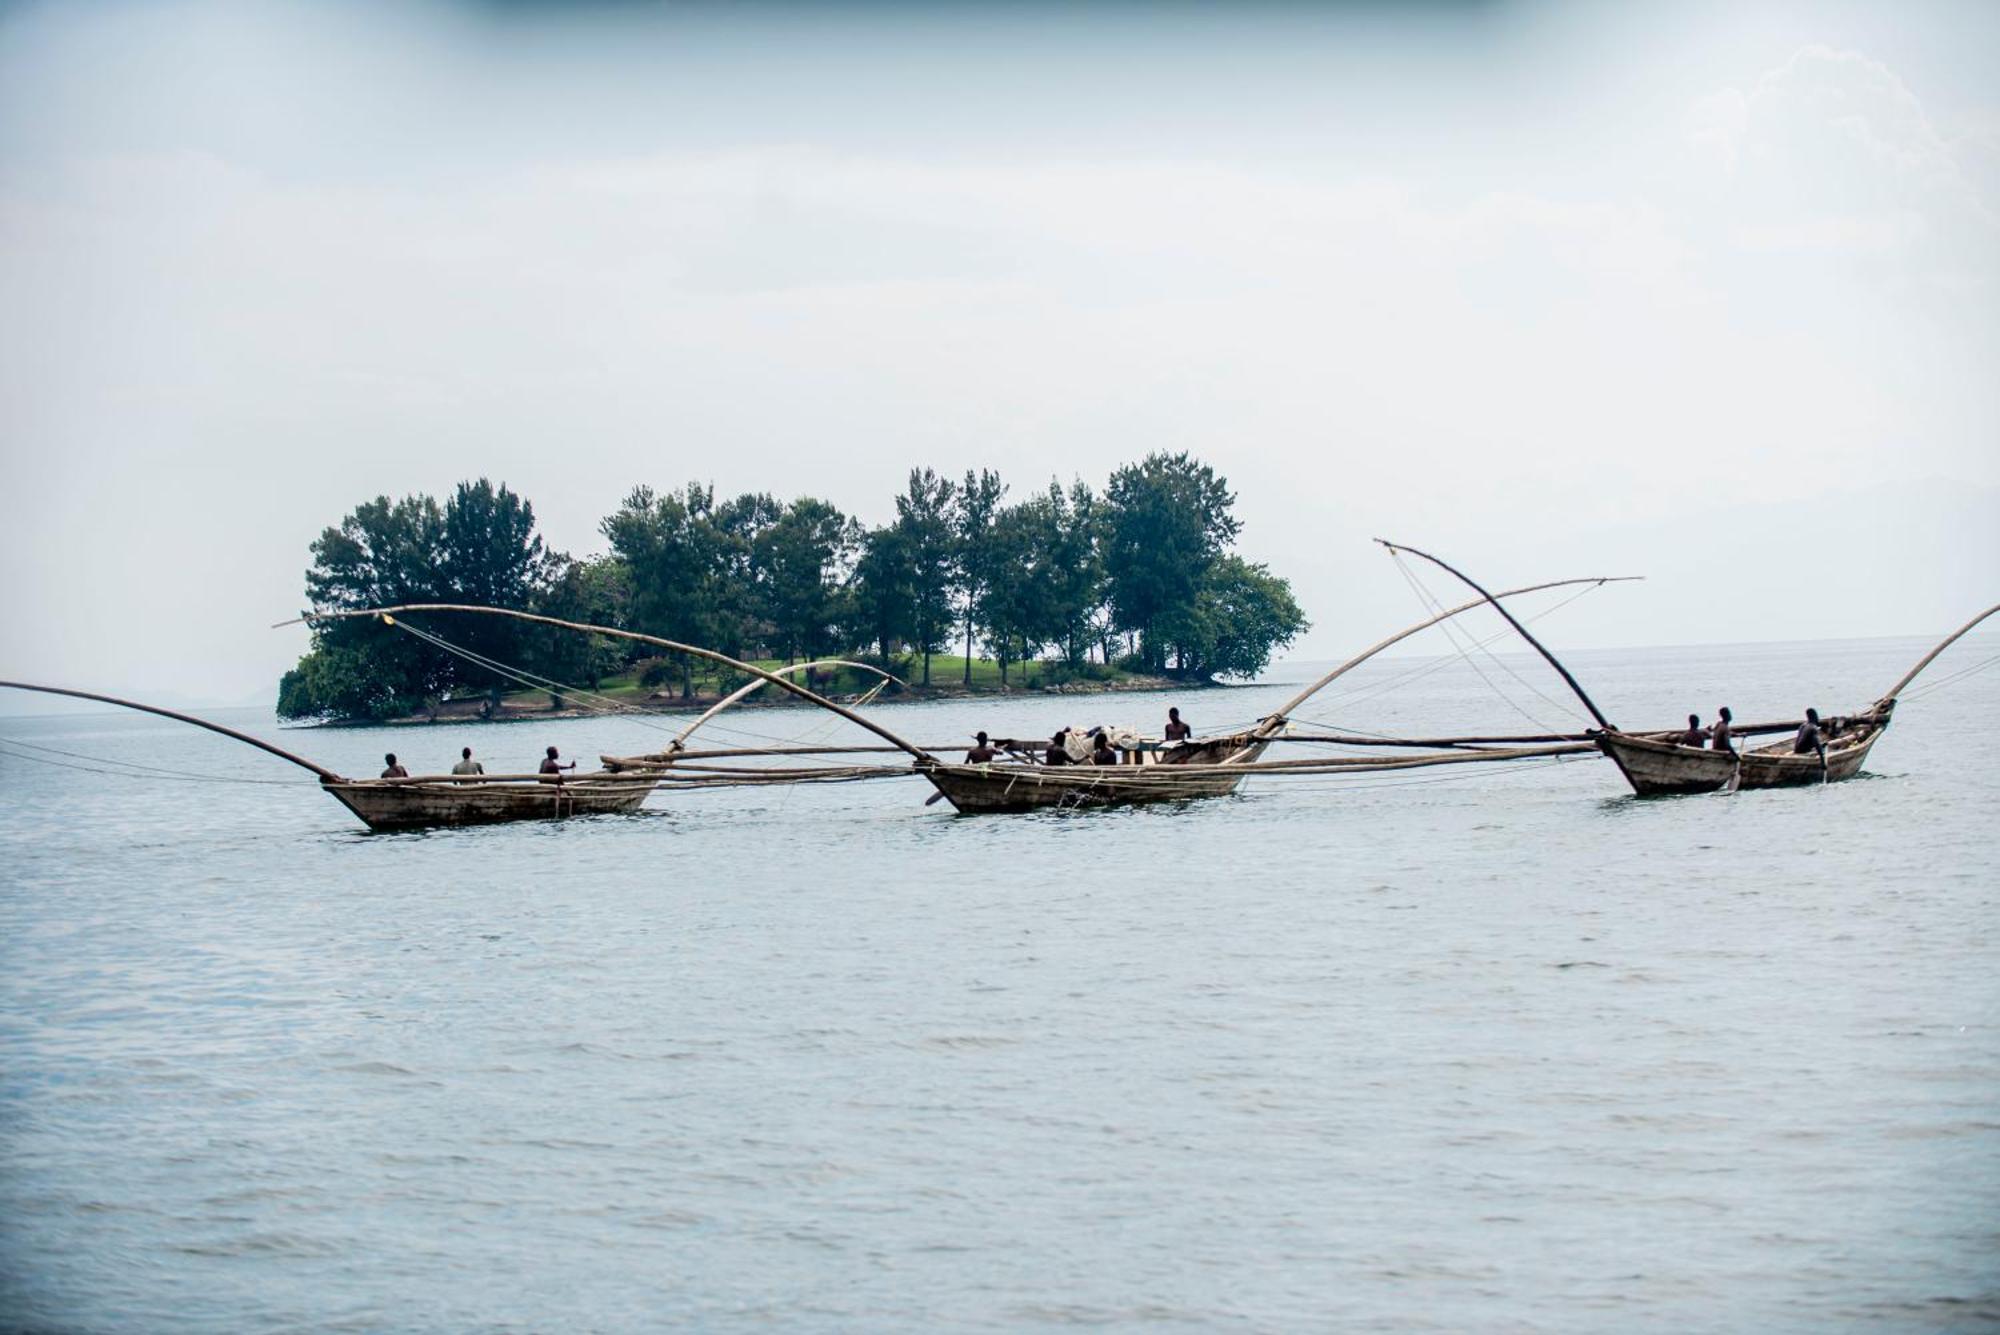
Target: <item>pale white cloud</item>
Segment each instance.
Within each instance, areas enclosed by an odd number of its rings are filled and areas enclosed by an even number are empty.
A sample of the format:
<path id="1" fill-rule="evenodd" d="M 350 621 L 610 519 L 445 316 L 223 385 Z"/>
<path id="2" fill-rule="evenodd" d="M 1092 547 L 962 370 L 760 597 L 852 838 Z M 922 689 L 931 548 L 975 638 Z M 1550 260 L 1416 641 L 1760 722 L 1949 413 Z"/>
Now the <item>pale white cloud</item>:
<path id="1" fill-rule="evenodd" d="M 1988 151 L 1978 132 L 1953 138 L 1942 133 L 1911 89 L 1888 67 L 1857 52 L 1808 45 L 1744 89 L 1723 89 L 1695 100 L 1686 116 L 1685 135 L 1695 154 L 1729 179 L 1721 196 L 1734 242 L 1760 252 L 1793 250 L 1831 256 L 1844 254 L 1893 267 L 1894 274 L 1969 294 L 1991 286 L 2000 258 L 2000 213 L 1996 213 L 1991 177 L 1966 165 Z"/>

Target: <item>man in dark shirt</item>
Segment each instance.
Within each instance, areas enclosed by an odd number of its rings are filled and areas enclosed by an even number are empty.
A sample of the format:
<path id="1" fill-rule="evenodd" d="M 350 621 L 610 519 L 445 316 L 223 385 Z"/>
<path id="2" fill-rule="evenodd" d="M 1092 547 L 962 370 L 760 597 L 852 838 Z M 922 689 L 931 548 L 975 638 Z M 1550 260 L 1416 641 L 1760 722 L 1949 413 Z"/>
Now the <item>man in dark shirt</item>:
<path id="1" fill-rule="evenodd" d="M 1117 766 L 1120 762 L 1117 752 L 1112 748 L 1107 734 L 1101 731 L 1095 734 L 1095 744 L 1090 761 L 1091 764 L 1101 766 Z"/>
<path id="2" fill-rule="evenodd" d="M 976 745 L 967 752 L 965 763 L 977 765 L 990 763 L 999 757 L 1000 752 L 989 744 L 988 734 L 980 730 L 976 735 Z"/>
<path id="3" fill-rule="evenodd" d="M 1712 749 L 1734 754 L 1731 710 L 1727 707 L 1719 707 L 1717 722 L 1710 728 L 1710 738 Z"/>
<path id="4" fill-rule="evenodd" d="M 561 772 L 566 769 L 573 770 L 577 767 L 575 761 L 565 766 L 558 762 L 558 749 L 552 745 L 546 748 L 546 754 L 538 769 L 545 782 L 562 783 Z"/>
<path id="5" fill-rule="evenodd" d="M 1690 714 L 1688 718 L 1688 727 L 1679 740 L 1678 745 L 1699 749 L 1703 747 L 1707 737 L 1705 730 L 1700 726 L 1698 715 Z"/>
<path id="6" fill-rule="evenodd" d="M 386 779 L 393 778 L 406 778 L 410 777 L 406 768 L 399 763 L 394 753 L 385 754 L 385 761 L 386 767 L 379 777 Z"/>
<path id="7" fill-rule="evenodd" d="M 1065 742 L 1068 731 L 1066 728 L 1057 731 L 1052 737 L 1050 745 L 1045 752 L 1044 763 L 1050 766 L 1069 765 L 1073 763 L 1068 753 Z"/>
<path id="8" fill-rule="evenodd" d="M 1817 753 L 1824 764 L 1825 760 L 1825 745 L 1821 734 L 1819 716 L 1814 708 L 1808 707 L 1805 711 L 1805 719 L 1800 728 L 1794 742 L 1794 754 Z"/>
<path id="9" fill-rule="evenodd" d="M 1168 721 L 1164 731 L 1164 740 L 1170 743 L 1185 741 L 1192 735 L 1192 728 L 1182 721 L 1177 707 L 1169 709 Z"/>

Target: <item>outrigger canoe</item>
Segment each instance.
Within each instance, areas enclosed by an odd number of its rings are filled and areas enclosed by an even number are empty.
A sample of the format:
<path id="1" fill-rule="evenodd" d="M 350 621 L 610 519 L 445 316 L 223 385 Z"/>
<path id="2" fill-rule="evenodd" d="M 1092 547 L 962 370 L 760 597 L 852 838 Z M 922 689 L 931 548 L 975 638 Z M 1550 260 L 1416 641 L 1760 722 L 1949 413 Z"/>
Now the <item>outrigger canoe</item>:
<path id="1" fill-rule="evenodd" d="M 423 776 L 404 779 L 351 778 L 255 736 L 199 717 L 122 698 L 82 690 L 2 680 L 0 687 L 93 701 L 160 716 L 210 731 L 256 748 L 315 774 L 322 788 L 375 831 L 397 831 L 635 811 L 658 784 L 648 777 L 599 773 L 565 775 L 560 783 L 538 775 Z"/>
<path id="2" fill-rule="evenodd" d="M 1562 663 L 1490 595 L 1495 610 L 1557 671 L 1600 726 L 1586 734 L 1598 749 L 1613 760 L 1638 796 L 1658 796 L 1811 785 L 1845 780 L 1861 772 L 1872 748 L 1889 726 L 1900 694 L 1947 648 L 2000 610 L 2000 604 L 1990 607 L 1941 640 L 1867 710 L 1842 718 L 1830 718 L 1823 726 L 1824 752 L 1796 753 L 1793 741 L 1782 741 L 1734 753 L 1678 744 L 1671 733 L 1630 733 L 1613 725 Z M 1483 589 L 1462 572 L 1426 552 L 1378 539 L 1382 546 L 1430 561 L 1483 595 Z"/>

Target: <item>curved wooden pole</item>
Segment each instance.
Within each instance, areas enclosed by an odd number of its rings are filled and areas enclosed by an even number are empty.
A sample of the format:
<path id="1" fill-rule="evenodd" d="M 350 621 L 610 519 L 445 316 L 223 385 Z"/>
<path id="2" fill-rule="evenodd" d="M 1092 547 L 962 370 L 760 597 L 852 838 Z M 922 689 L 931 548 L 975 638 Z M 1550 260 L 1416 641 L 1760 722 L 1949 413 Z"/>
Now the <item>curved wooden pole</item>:
<path id="1" fill-rule="evenodd" d="M 2000 611 L 2000 604 L 1984 611 L 1939 643 L 1921 659 L 1891 688 L 1879 698 L 1883 700 L 1893 700 L 1947 648 L 1982 622 Z"/>
<path id="2" fill-rule="evenodd" d="M 163 708 L 116 697 L 79 690 L 12 681 L 0 681 L 0 687 L 69 697 L 99 702 L 156 715 L 211 731 L 257 748 L 310 771 L 326 782 L 339 782 L 342 776 L 313 762 L 249 734 L 194 716 Z"/>
<path id="3" fill-rule="evenodd" d="M 273 628 L 318 620 L 379 616 L 386 620 L 394 614 L 416 612 L 455 612 L 503 616 L 590 634 L 600 634 L 645 643 L 698 657 L 750 674 L 828 710 L 878 736 L 926 764 L 937 764 L 936 758 L 883 727 L 785 678 L 716 651 L 646 634 L 508 609 L 475 605 L 422 603 L 363 609 L 313 612 L 275 624 Z"/>
<path id="4" fill-rule="evenodd" d="M 760 679 L 753 679 L 715 704 L 678 733 L 669 744 L 669 751 L 682 750 L 688 737 L 711 719 L 748 696 L 763 688 L 767 683 Z M 875 673 L 886 681 L 904 684 L 894 675 L 872 665 L 855 661 L 830 659 L 792 665 L 774 670 L 774 676 L 785 676 L 830 667 L 849 667 Z"/>
<path id="5" fill-rule="evenodd" d="M 1486 605 L 1488 599 L 1482 596 L 1417 623 L 1381 641 L 1340 665 L 1304 689 L 1265 721 L 1279 723 L 1316 693 L 1347 672 L 1404 639 L 1467 611 Z M 1520 596 L 1552 588 L 1583 584 L 1601 585 L 1605 583 L 1637 580 L 1644 577 L 1586 577 L 1548 582 L 1506 590 L 1492 597 L 1498 599 Z"/>
<path id="6" fill-rule="evenodd" d="M 1453 575 L 1482 596 L 1534 648 L 1543 656 L 1569 686 L 1601 726 L 1608 731 L 1616 731 L 1615 727 L 1603 714 L 1564 665 L 1510 613 L 1503 607 L 1496 597 L 1461 572 L 1434 556 L 1416 549 L 1377 539 L 1378 543 L 1393 551 L 1403 551 L 1424 559 Z"/>

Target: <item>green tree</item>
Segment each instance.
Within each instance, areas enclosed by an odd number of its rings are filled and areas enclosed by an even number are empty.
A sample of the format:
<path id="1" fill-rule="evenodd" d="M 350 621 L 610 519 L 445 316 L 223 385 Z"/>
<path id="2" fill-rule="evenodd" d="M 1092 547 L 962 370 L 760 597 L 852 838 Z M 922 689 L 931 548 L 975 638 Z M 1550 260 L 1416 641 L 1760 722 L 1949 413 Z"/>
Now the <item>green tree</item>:
<path id="1" fill-rule="evenodd" d="M 753 645 L 763 645 L 771 636 L 772 629 L 765 617 L 768 575 L 759 565 L 760 538 L 783 514 L 783 507 L 768 493 L 745 493 L 716 507 L 713 521 L 718 534 L 721 568 L 716 587 L 717 630 L 714 646 L 735 657 L 743 657 Z"/>
<path id="2" fill-rule="evenodd" d="M 554 553 L 549 559 L 550 576 L 535 602 L 534 611 L 563 620 L 624 629 L 630 600 L 629 573 L 623 562 L 610 554 L 579 560 Z M 560 628 L 530 625 L 533 660 L 539 673 L 558 682 L 585 682 L 594 690 L 626 660 L 630 642 L 599 635 L 585 635 Z"/>
<path id="3" fill-rule="evenodd" d="M 1002 686 L 1008 684 L 1010 663 L 1031 658 L 1047 640 L 1050 598 L 1048 498 L 1040 497 L 998 511 L 984 539 L 987 554 L 998 574 L 979 588 L 976 603 L 976 619 L 999 667 Z"/>
<path id="4" fill-rule="evenodd" d="M 1100 504 L 1091 489 L 1080 481 L 1074 482 L 1067 493 L 1052 479 L 1042 512 L 1044 528 L 1043 549 L 1048 572 L 1044 624 L 1048 641 L 1059 646 L 1067 664 L 1073 668 L 1081 666 L 1093 641 L 1105 594 L 1103 559 L 1098 535 L 1101 519 Z"/>
<path id="5" fill-rule="evenodd" d="M 1137 465 L 1126 465 L 1113 473 L 1105 492 L 1109 513 L 1103 557 L 1112 608 L 1119 627 L 1138 632 L 1141 656 L 1151 670 L 1164 670 L 1168 644 L 1191 638 L 1185 624 L 1194 613 L 1195 598 L 1212 566 L 1240 532 L 1241 526 L 1231 513 L 1235 499 L 1225 480 L 1187 454 L 1154 453 Z"/>
<path id="6" fill-rule="evenodd" d="M 357 507 L 313 542 L 306 584 L 308 600 L 317 609 L 350 610 L 414 602 L 458 602 L 526 609 L 540 597 L 550 572 L 530 504 L 506 487 L 482 480 L 461 483 L 442 507 L 430 496 L 378 497 Z M 496 692 L 504 676 L 394 630 L 372 617 L 316 623 L 312 649 L 281 684 L 281 710 L 288 716 L 386 717 L 411 711 L 436 694 L 469 686 Z M 533 648 L 520 623 L 494 618 L 433 614 L 427 627 L 454 644 L 502 665 L 526 665 Z"/>
<path id="7" fill-rule="evenodd" d="M 444 601 L 440 572 L 443 514 L 433 498 L 419 495 L 392 502 L 385 496 L 361 504 L 314 540 L 305 583 L 309 605 L 318 610 L 352 610 L 411 602 Z M 311 649 L 280 682 L 279 712 L 286 717 L 328 716 L 353 719 L 381 718 L 408 712 L 451 683 L 450 657 L 370 617 L 314 622 Z"/>
<path id="8" fill-rule="evenodd" d="M 717 641 L 725 631 L 721 590 L 728 573 L 727 542 L 715 522 L 714 489 L 690 481 L 682 490 L 657 496 L 649 487 L 637 487 L 599 527 L 629 573 L 631 629 L 704 647 Z M 679 654 L 684 699 L 693 695 L 693 659 Z"/>
<path id="9" fill-rule="evenodd" d="M 955 556 L 954 516 L 956 486 L 930 469 L 911 469 L 905 493 L 896 498 L 898 544 L 909 575 L 912 603 L 911 642 L 923 658 L 922 684 L 930 685 L 930 657 L 947 643 L 952 616 L 951 605 Z"/>
<path id="10" fill-rule="evenodd" d="M 970 686 L 973 639 L 979 604 L 999 569 L 992 538 L 993 523 L 1008 488 L 992 470 L 967 471 L 951 512 L 955 543 L 954 575 L 963 616 L 965 653 L 964 684 Z"/>
<path id="11" fill-rule="evenodd" d="M 540 597 L 552 573 L 530 504 L 506 487 L 482 478 L 475 482 L 460 482 L 442 510 L 437 553 L 437 576 L 450 601 L 525 611 Z M 545 637 L 532 634 L 529 624 L 509 618 L 440 614 L 435 631 L 468 650 L 494 662 L 522 666 Z M 510 682 L 504 675 L 460 660 L 452 674 L 456 684 L 486 689 L 492 709 Z"/>
<path id="12" fill-rule="evenodd" d="M 851 582 L 851 604 L 854 620 L 849 638 L 854 644 L 876 643 L 885 669 L 891 664 L 895 644 L 916 641 L 918 624 L 915 567 L 909 556 L 909 542 L 901 527 L 893 525 L 870 530 L 862 539 Z"/>
<path id="13" fill-rule="evenodd" d="M 1288 645 L 1309 627 L 1286 580 L 1271 574 L 1265 566 L 1247 562 L 1235 555 L 1223 555 L 1210 567 L 1196 596 L 1193 615 L 1186 619 L 1185 640 L 1176 643 L 1176 657 L 1183 670 L 1201 676 L 1252 677 L 1264 670 L 1275 650 Z"/>
<path id="14" fill-rule="evenodd" d="M 774 635 L 773 648 L 781 649 L 786 661 L 818 655 L 838 643 L 838 629 L 847 617 L 843 603 L 845 579 L 861 535 L 860 526 L 829 502 L 804 496 L 789 504 L 779 518 L 758 535 L 753 557 L 761 575 L 765 614 Z"/>

